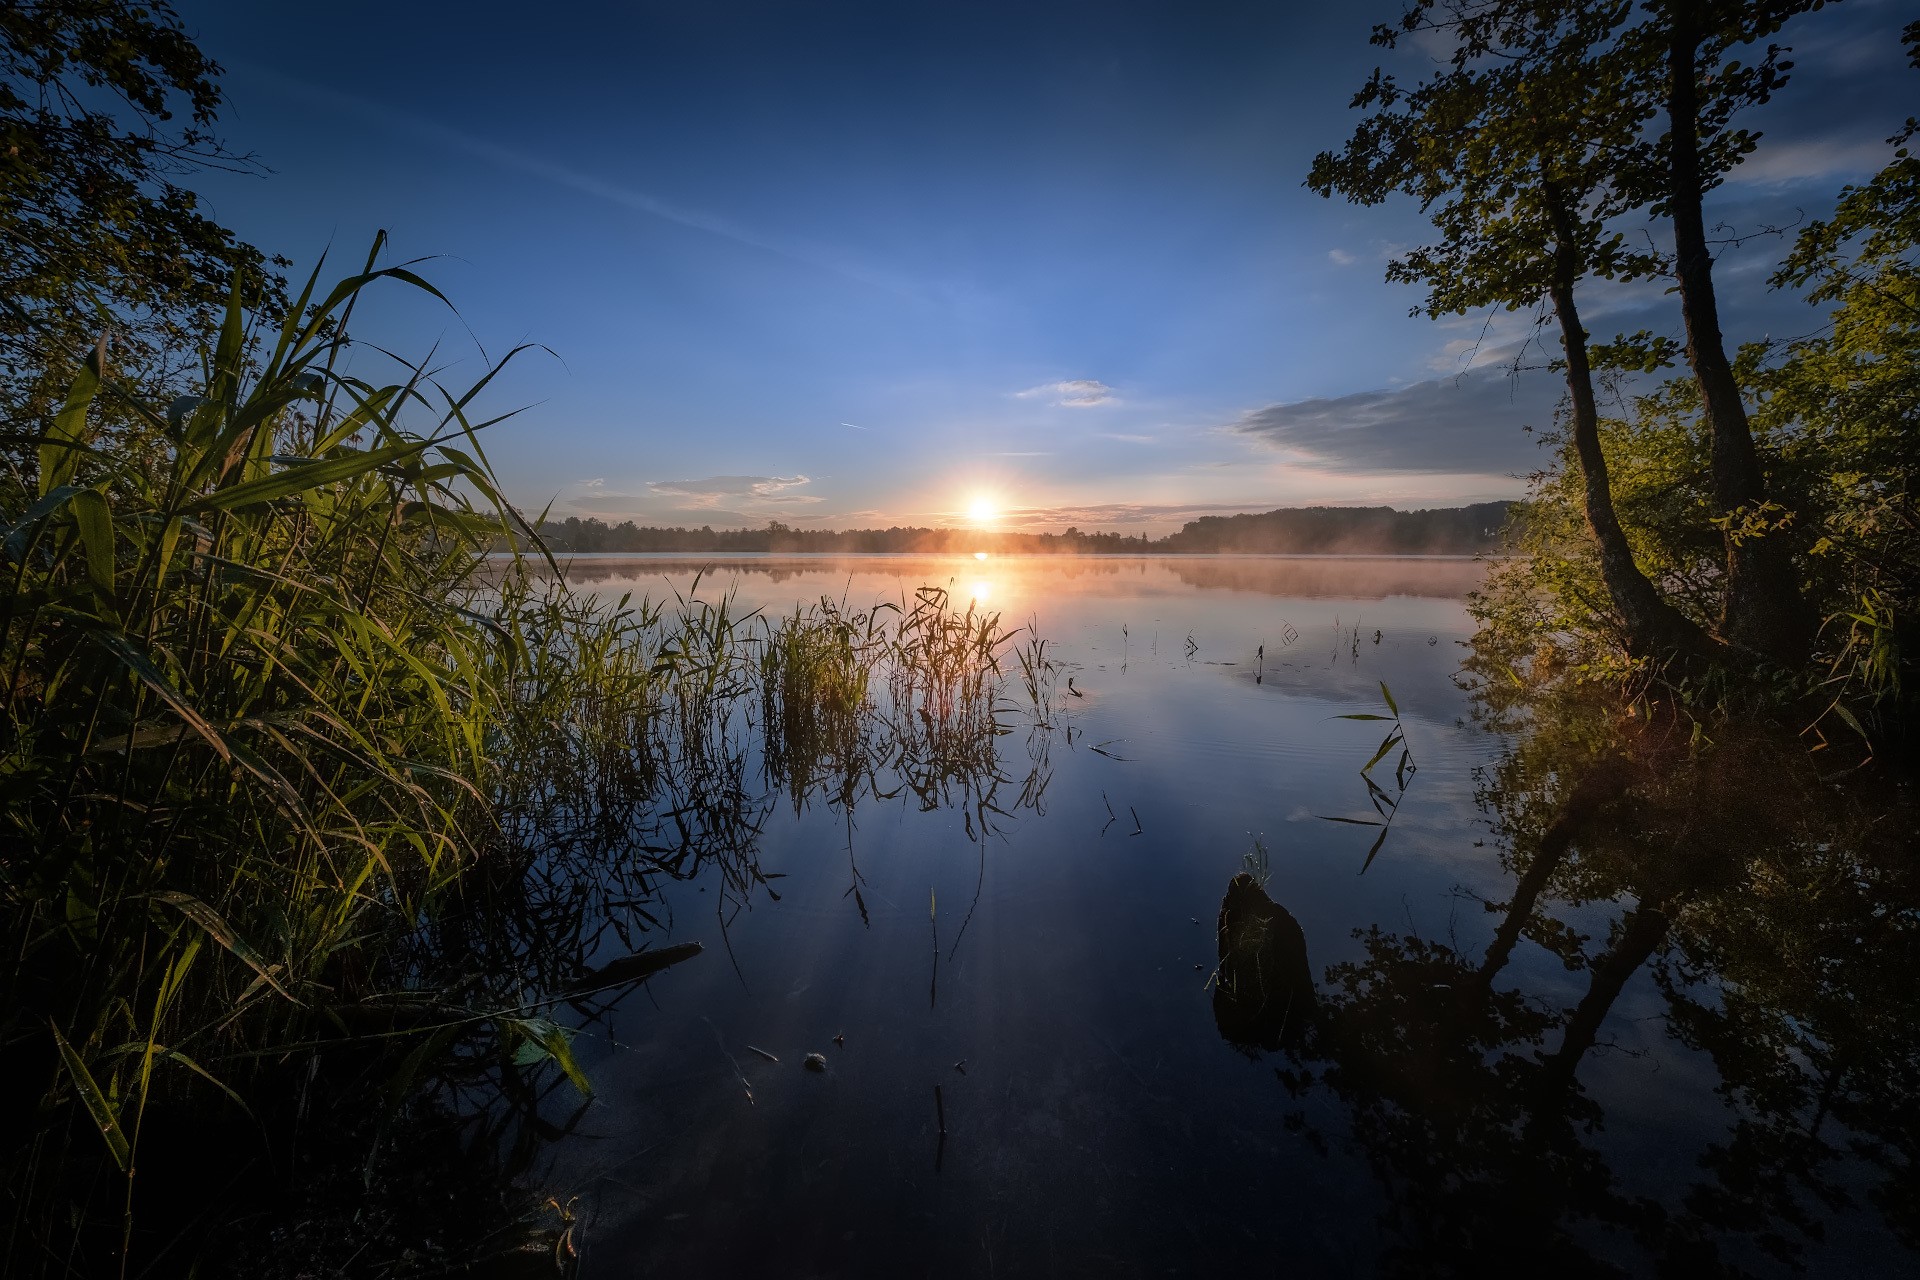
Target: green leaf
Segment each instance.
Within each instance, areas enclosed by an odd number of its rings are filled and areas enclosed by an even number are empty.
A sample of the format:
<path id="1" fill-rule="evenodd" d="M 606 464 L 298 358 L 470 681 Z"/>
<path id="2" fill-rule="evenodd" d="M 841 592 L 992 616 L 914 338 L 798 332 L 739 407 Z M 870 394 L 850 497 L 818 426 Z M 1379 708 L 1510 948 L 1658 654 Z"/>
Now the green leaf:
<path id="1" fill-rule="evenodd" d="M 1391 721 L 1396 717 L 1367 713 L 1352 713 L 1336 716 L 1331 718 L 1363 721 Z"/>
<path id="2" fill-rule="evenodd" d="M 242 274 L 237 270 L 233 273 L 229 298 L 213 359 L 213 375 L 209 384 L 210 398 L 225 403 L 231 400 L 239 384 L 241 359 L 245 328 Z"/>
<path id="3" fill-rule="evenodd" d="M 99 343 L 83 365 L 71 386 L 64 405 L 54 416 L 51 428 L 39 447 L 39 494 L 44 497 L 73 478 L 83 446 L 87 411 L 100 386 L 106 338 L 103 333 Z"/>
<path id="4" fill-rule="evenodd" d="M 270 475 L 232 485 L 209 494 L 184 509 L 190 511 L 226 510 L 273 501 L 325 485 L 358 478 L 402 457 L 421 452 L 427 447 L 425 441 L 411 444 L 389 446 L 310 462 Z"/>
<path id="5" fill-rule="evenodd" d="M 89 749 L 88 755 L 102 755 L 177 745 L 189 731 L 187 726 L 176 721 L 160 720 L 145 720 L 132 725 L 123 733 L 116 732 L 111 736 L 104 737 Z"/>
<path id="6" fill-rule="evenodd" d="M 1379 685 L 1385 701 L 1389 708 L 1394 714 L 1395 718 L 1400 717 L 1397 705 L 1386 682 L 1380 680 Z"/>
<path id="7" fill-rule="evenodd" d="M 22 560 L 32 540 L 33 532 L 40 522 L 71 500 L 82 489 L 71 485 L 62 485 L 46 492 L 22 515 L 21 519 L 8 530 L 4 546 L 7 557 L 16 562 Z"/>
<path id="8" fill-rule="evenodd" d="M 115 602 L 115 537 L 110 506 L 105 495 L 94 489 L 85 489 L 73 495 L 71 508 L 84 550 L 89 581 L 105 612 L 117 618 L 118 612 Z"/>
<path id="9" fill-rule="evenodd" d="M 49 1021 L 62 1060 L 85 1106 L 101 1133 L 116 1164 L 122 1172 L 129 1172 L 131 1164 L 131 1151 L 124 1133 L 119 1126 L 117 1113 L 95 1081 L 83 1061 L 61 1033 L 58 1026 Z"/>
<path id="10" fill-rule="evenodd" d="M 266 961 L 211 907 L 191 895 L 177 891 L 162 891 L 153 895 L 156 899 L 176 908 L 254 971 L 266 984 L 283 997 L 294 1003 L 298 1003 L 273 976 Z"/>
<path id="11" fill-rule="evenodd" d="M 566 1076 L 583 1095 L 592 1096 L 591 1084 L 579 1067 L 571 1052 L 571 1032 L 546 1018 L 507 1018 L 508 1023 L 528 1041 L 516 1051 L 514 1060 L 519 1065 L 533 1065 L 544 1057 L 552 1059 Z"/>
<path id="12" fill-rule="evenodd" d="M 1363 876 L 1383 846 L 1389 829 L 1383 828 L 1368 853 L 1358 874 Z"/>
<path id="13" fill-rule="evenodd" d="M 1369 761 L 1362 766 L 1361 773 L 1365 774 L 1385 757 L 1401 740 L 1401 730 L 1397 727 L 1390 732 Z"/>
<path id="14" fill-rule="evenodd" d="M 155 1045 L 153 1050 L 156 1056 L 178 1063 L 200 1076 L 222 1092 L 250 1119 L 254 1119 L 253 1113 L 243 1097 L 231 1087 L 189 1056 L 162 1045 Z"/>
<path id="15" fill-rule="evenodd" d="M 97 935 L 98 914 L 93 904 L 81 895 L 78 885 L 69 884 L 64 905 L 64 915 L 69 928 L 81 937 L 92 939 Z"/>
<path id="16" fill-rule="evenodd" d="M 1370 801 L 1378 812 L 1384 817 L 1390 818 L 1392 810 L 1396 809 L 1398 802 L 1367 774 L 1361 773 L 1362 778 L 1367 787 Z"/>
<path id="17" fill-rule="evenodd" d="M 220 733 L 180 694 L 132 639 L 114 632 L 98 630 L 91 633 L 91 638 L 115 656 L 143 683 L 151 689 L 226 760 L 231 758 L 231 748 Z"/>
<path id="18" fill-rule="evenodd" d="M 1833 707 L 1835 712 L 1864 742 L 1871 746 L 1871 738 L 1853 712 L 1844 705 L 1836 701 Z"/>

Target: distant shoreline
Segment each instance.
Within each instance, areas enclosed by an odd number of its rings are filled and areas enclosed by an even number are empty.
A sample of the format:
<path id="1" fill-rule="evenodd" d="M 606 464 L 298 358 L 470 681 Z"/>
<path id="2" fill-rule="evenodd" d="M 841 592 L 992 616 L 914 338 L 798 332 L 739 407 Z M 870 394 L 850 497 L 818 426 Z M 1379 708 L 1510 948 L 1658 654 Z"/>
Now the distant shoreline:
<path id="1" fill-rule="evenodd" d="M 1443 562 L 1471 562 L 1509 558 L 1495 553 L 1341 552 L 1337 553 L 1150 550 L 1119 552 L 1053 551 L 987 552 L 988 560 L 1090 559 L 1182 559 L 1295 560 L 1328 561 L 1420 560 Z M 720 563 L 737 561 L 802 560 L 879 560 L 944 559 L 977 562 L 977 553 L 962 551 L 689 551 L 573 552 L 555 549 L 552 556 L 559 562 L 691 562 Z M 488 552 L 488 560 L 509 560 L 512 552 Z"/>
<path id="2" fill-rule="evenodd" d="M 1473 556 L 1499 551 L 1515 503 L 1498 502 L 1400 512 L 1390 507 L 1307 507 L 1199 518 L 1160 538 L 1106 531 L 1031 532 L 991 527 L 894 527 L 844 530 L 800 529 L 774 520 L 759 528 L 661 527 L 575 516 L 542 524 L 538 534 L 553 553 L 575 555 L 753 556 L 874 554 L 1123 556 L 1217 554 L 1312 556 Z"/>

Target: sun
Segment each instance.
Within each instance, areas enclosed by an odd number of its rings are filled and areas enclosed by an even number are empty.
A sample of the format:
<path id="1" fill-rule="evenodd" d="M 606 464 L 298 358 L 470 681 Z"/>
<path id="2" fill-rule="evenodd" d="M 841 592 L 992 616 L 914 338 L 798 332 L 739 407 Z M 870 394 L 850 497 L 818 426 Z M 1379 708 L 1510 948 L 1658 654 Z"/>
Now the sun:
<path id="1" fill-rule="evenodd" d="M 993 523 L 999 513 L 998 505 L 991 497 L 983 494 L 974 496 L 969 502 L 967 509 L 968 520 L 976 524 L 984 525 Z"/>

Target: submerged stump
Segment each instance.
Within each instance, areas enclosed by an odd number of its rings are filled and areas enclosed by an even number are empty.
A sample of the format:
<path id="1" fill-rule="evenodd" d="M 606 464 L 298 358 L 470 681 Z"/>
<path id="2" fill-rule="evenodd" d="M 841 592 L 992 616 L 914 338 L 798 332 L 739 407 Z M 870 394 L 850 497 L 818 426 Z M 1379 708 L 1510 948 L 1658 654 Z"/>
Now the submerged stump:
<path id="1" fill-rule="evenodd" d="M 1243 872 L 1233 878 L 1223 899 L 1218 918 L 1218 963 L 1213 996 L 1213 1011 L 1220 1036 L 1244 1052 L 1276 1051 L 1299 1038 L 1311 1020 L 1316 1002 L 1303 929 L 1290 913 L 1273 901 L 1253 876 Z"/>

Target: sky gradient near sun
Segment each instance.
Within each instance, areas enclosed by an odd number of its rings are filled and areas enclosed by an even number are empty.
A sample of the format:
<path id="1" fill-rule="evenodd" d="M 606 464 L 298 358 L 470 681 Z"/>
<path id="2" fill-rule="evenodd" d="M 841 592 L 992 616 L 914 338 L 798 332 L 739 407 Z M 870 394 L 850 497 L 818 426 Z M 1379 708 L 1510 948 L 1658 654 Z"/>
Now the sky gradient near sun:
<path id="1" fill-rule="evenodd" d="M 1385 258 L 1427 234 L 1411 208 L 1363 209 L 1322 200 L 1300 186 L 1313 155 L 1347 137 L 1350 96 L 1376 64 L 1413 77 L 1433 63 L 1420 49 L 1382 54 L 1366 38 L 1397 4 L 1044 3 L 329 4 L 324 23 L 298 6 L 181 0 L 182 19 L 227 70 L 226 139 L 272 172 L 195 179 L 216 217 L 304 270 L 324 248 L 344 272 L 385 227 L 397 259 L 436 254 L 425 270 L 460 312 L 401 295 L 362 334 L 439 357 L 453 383 L 527 342 L 491 399 L 525 411 L 490 432 L 488 447 L 514 501 L 564 514 L 717 527 L 780 521 L 811 527 L 962 523 L 985 501 L 1003 526 L 1164 532 L 1197 515 L 1324 502 L 1430 506 L 1516 495 L 1541 455 L 1523 426 L 1549 427 L 1559 386 L 1544 367 L 1505 375 L 1533 328 L 1526 315 L 1479 315 L 1438 323 L 1408 316 L 1419 295 L 1381 282 Z M 1762 148 L 1710 202 L 1708 213 L 1742 234 L 1825 212 L 1840 184 L 1870 174 L 1919 96 L 1896 39 L 1909 7 L 1893 0 L 1852 0 L 1790 27 L 1796 78 L 1755 120 Z M 1764 284 L 1786 241 L 1764 236 L 1724 247 L 1719 275 L 1730 342 L 1807 332 L 1819 316 Z M 1658 284 L 1591 287 L 1584 308 L 1598 337 L 1645 327 L 1678 335 L 1678 309 Z"/>

